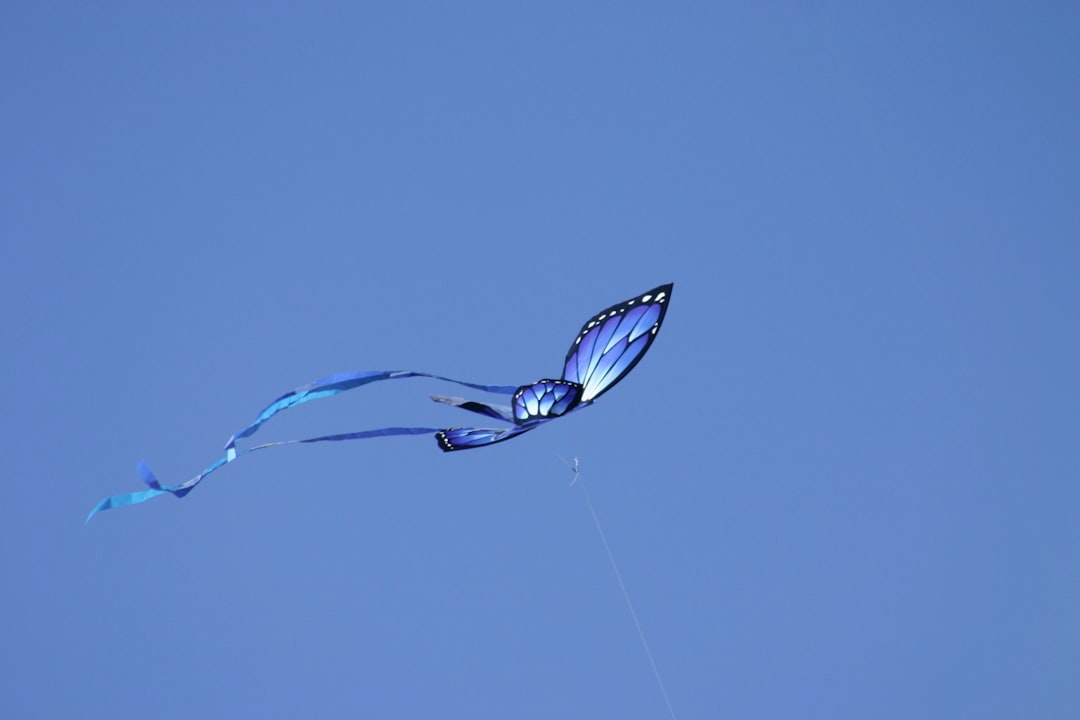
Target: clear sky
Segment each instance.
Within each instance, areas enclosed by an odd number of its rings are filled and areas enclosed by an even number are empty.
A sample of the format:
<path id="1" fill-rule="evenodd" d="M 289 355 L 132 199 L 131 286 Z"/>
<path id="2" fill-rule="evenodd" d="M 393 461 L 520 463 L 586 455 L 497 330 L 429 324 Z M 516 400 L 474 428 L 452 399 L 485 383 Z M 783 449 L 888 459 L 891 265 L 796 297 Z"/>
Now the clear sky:
<path id="1" fill-rule="evenodd" d="M 6 718 L 667 718 L 667 711 L 580 492 L 557 457 L 577 457 L 679 718 L 1075 718 L 1080 707 L 1080 131 L 1080 6 L 1070 2 L 798 3 L 90 3 L 9 2 L 0 7 L 0 311 L 5 481 L 0 492 L 0 693 Z M 217 458 L 226 439 L 278 394 L 334 371 L 416 369 L 484 383 L 519 384 L 555 375 L 579 325 L 599 309 L 665 282 L 676 283 L 664 328 L 641 365 L 591 409 L 490 449 L 444 455 L 426 436 L 271 450 L 219 471 L 183 501 L 166 498 L 81 521 L 99 498 L 140 488 L 134 464 L 145 458 L 167 484 L 185 480 Z M 428 380 L 402 380 L 296 408 L 261 431 L 267 441 L 395 425 L 460 426 L 481 418 L 427 400 L 429 392 L 488 397 Z"/>

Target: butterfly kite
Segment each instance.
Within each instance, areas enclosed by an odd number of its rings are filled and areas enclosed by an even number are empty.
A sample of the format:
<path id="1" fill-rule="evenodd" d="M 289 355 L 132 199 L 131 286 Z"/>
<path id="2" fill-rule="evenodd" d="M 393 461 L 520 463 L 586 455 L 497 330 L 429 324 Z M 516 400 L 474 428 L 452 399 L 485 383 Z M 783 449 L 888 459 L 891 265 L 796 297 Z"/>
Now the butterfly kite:
<path id="1" fill-rule="evenodd" d="M 422 372 L 404 371 L 364 371 L 332 375 L 284 394 L 265 408 L 251 424 L 235 433 L 225 446 L 225 455 L 192 479 L 174 486 L 162 486 L 145 463 L 139 463 L 138 471 L 149 489 L 105 498 L 90 513 L 86 522 L 98 511 L 136 504 L 167 492 L 181 499 L 212 472 L 244 455 L 281 445 L 352 440 L 383 436 L 433 434 L 440 448 L 447 452 L 488 446 L 518 436 L 552 420 L 588 406 L 622 379 L 641 359 L 653 341 L 663 321 L 673 285 L 666 284 L 601 311 L 584 324 L 567 353 L 560 379 L 544 379 L 521 387 L 477 384 Z M 442 396 L 430 396 L 434 400 L 510 423 L 510 427 L 498 428 L 455 427 L 447 429 L 420 427 L 394 427 L 296 440 L 272 442 L 243 449 L 236 448 L 237 442 L 252 435 L 275 414 L 308 401 L 330 396 L 374 382 L 411 377 L 428 377 L 491 393 L 511 396 L 511 406 L 507 407 Z"/>

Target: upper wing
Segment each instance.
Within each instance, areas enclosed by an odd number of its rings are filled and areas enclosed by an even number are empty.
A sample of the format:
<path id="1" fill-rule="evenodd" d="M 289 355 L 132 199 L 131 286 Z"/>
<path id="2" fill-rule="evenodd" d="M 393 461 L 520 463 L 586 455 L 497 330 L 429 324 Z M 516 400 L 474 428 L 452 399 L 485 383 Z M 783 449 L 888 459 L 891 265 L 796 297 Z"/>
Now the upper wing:
<path id="1" fill-rule="evenodd" d="M 604 310 L 589 320 L 582 328 L 567 354 L 564 366 L 563 380 L 582 385 L 584 389 L 579 399 L 583 403 L 591 402 L 615 385 L 637 364 L 656 336 L 665 315 L 673 284 L 666 284 Z"/>

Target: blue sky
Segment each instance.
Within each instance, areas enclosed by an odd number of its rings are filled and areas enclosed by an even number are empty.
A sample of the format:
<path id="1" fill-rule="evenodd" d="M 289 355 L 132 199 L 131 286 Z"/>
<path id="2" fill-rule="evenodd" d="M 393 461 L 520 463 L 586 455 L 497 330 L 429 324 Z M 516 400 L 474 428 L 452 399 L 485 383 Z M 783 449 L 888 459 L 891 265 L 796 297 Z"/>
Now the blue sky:
<path id="1" fill-rule="evenodd" d="M 577 457 L 679 718 L 1072 718 L 1080 704 L 1080 381 L 1080 203 L 1079 11 L 1070 3 L 182 3 L 6 3 L 0 11 L 0 237 L 6 473 L 0 515 L 0 685 L 10 717 L 147 718 L 286 717 L 657 718 L 668 715 L 582 497 L 558 457 Z M 557 374 L 572 336 L 593 312 L 669 280 L 676 283 L 665 325 L 649 354 L 621 385 L 588 410 L 486 451 L 442 454 L 428 437 L 273 450 L 224 469 L 182 501 L 166 498 L 81 521 L 100 497 L 140 488 L 134 465 L 144 457 L 166 483 L 185 480 L 217 457 L 226 438 L 278 394 L 333 371 L 398 368 L 511 385 Z M 274 420 L 259 436 L 281 439 L 394 425 L 459 425 L 473 419 L 426 396 L 460 389 L 411 379 L 307 405 Z"/>

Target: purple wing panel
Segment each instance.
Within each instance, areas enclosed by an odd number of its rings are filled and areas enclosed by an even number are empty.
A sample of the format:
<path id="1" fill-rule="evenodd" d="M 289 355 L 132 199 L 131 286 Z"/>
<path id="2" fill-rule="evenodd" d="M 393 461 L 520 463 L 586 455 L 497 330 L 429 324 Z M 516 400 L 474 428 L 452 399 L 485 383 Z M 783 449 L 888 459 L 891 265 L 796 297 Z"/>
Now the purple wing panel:
<path id="1" fill-rule="evenodd" d="M 437 432 L 435 438 L 440 448 L 447 452 L 484 447 L 513 438 L 536 427 L 536 424 L 499 429 L 489 428 L 451 428 Z"/>
<path id="2" fill-rule="evenodd" d="M 654 339 L 664 319 L 673 285 L 667 284 L 608 308 L 591 318 L 582 328 L 567 354 L 562 380 L 583 386 L 580 403 L 589 403 L 618 383 L 642 358 Z"/>
<path id="3" fill-rule="evenodd" d="M 515 393 L 512 400 L 514 422 L 521 423 L 558 417 L 565 414 L 579 405 L 583 389 L 580 384 L 559 380 L 544 379 L 528 386 L 522 386 Z"/>

